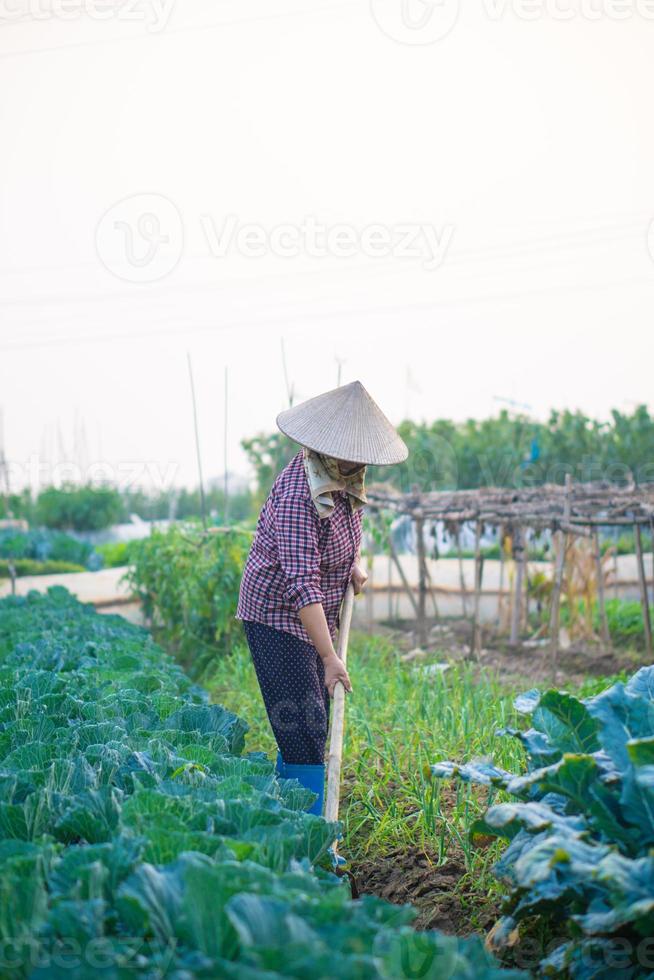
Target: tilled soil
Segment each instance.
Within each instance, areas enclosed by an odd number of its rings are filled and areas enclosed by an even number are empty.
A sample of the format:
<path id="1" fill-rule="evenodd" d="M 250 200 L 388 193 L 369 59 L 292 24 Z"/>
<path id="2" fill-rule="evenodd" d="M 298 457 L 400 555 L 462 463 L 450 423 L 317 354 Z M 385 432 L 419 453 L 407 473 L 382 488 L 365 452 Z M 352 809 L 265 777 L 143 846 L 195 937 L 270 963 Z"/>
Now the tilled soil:
<path id="1" fill-rule="evenodd" d="M 638 654 L 632 650 L 606 649 L 599 642 L 591 643 L 578 642 L 559 652 L 555 674 L 553 674 L 549 645 L 541 642 L 535 646 L 524 642 L 514 648 L 508 647 L 507 638 L 490 625 L 483 628 L 483 648 L 477 666 L 483 670 L 494 670 L 507 684 L 547 686 L 567 686 L 580 684 L 590 676 L 607 676 L 623 670 L 634 671 L 647 662 L 645 654 Z M 420 653 L 428 661 L 435 655 L 451 662 L 470 661 L 471 625 L 466 620 L 447 620 L 431 628 L 428 642 L 423 651 L 413 650 L 414 663 L 421 663 Z M 417 641 L 413 623 L 398 623 L 393 626 L 377 624 L 374 631 L 391 639 L 398 649 L 407 652 L 415 648 Z"/>
<path id="2" fill-rule="evenodd" d="M 466 901 L 467 890 L 464 882 L 460 884 L 465 875 L 464 864 L 455 858 L 439 866 L 432 857 L 423 851 L 398 848 L 381 857 L 353 862 L 351 868 L 359 894 L 373 894 L 394 904 L 412 903 L 419 912 L 413 924 L 416 929 L 436 929 L 451 935 L 466 935 L 473 931 L 470 919 L 470 906 Z M 488 908 L 478 909 L 478 894 L 475 899 L 475 931 L 485 931 L 491 927 L 498 916 L 497 909 L 489 902 Z"/>
<path id="3" fill-rule="evenodd" d="M 398 848 L 383 855 L 351 862 L 350 868 L 359 894 L 372 894 L 396 904 L 411 903 L 419 912 L 413 924 L 416 929 L 437 929 L 447 934 L 464 936 L 475 932 L 483 934 L 489 932 L 500 916 L 498 896 L 490 897 L 480 907 L 480 897 L 467 879 L 463 860 L 455 855 L 439 867 L 436 856 L 419 849 Z M 514 649 L 507 647 L 506 639 L 491 628 L 485 626 L 483 650 L 478 666 L 482 670 L 493 669 L 504 682 L 525 689 L 530 685 L 546 687 L 554 684 L 566 687 L 581 682 L 590 676 L 610 675 L 624 669 L 635 670 L 639 665 L 639 657 L 632 652 L 602 649 L 600 644 L 578 645 L 560 651 L 555 676 L 552 671 L 548 646 L 523 644 Z M 451 620 L 431 629 L 427 646 L 423 651 L 416 650 L 416 637 L 409 624 L 377 625 L 374 631 L 391 639 L 407 661 L 407 667 L 438 657 L 452 662 L 469 660 L 470 623 L 458 620 Z"/>

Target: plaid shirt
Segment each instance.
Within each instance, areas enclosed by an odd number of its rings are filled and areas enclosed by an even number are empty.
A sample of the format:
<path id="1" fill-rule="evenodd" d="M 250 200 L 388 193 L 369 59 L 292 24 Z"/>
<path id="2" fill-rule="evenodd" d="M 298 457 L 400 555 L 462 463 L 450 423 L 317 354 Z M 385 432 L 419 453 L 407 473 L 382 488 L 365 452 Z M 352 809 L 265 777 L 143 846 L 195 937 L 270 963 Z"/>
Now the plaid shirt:
<path id="1" fill-rule="evenodd" d="M 338 625 L 339 610 L 360 548 L 362 510 L 352 511 L 347 493 L 334 492 L 335 509 L 328 518 L 320 519 L 310 494 L 301 451 L 294 457 L 277 478 L 259 517 L 256 532 L 244 570 L 236 615 L 238 619 L 255 621 L 292 634 L 307 642 L 311 642 L 299 618 L 299 610 L 312 603 L 322 603 L 332 637 Z"/>

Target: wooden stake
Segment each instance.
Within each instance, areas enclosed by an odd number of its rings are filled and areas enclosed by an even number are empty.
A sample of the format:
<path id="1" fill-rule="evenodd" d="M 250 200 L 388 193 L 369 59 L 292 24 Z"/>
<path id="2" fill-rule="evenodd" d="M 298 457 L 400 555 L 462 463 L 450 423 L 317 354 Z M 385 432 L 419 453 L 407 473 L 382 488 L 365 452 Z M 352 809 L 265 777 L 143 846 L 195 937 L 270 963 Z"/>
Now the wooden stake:
<path id="1" fill-rule="evenodd" d="M 596 567 L 598 596 L 598 603 L 600 618 L 601 633 L 603 642 L 606 648 L 611 648 L 611 638 L 606 610 L 605 595 L 605 584 L 598 530 L 594 530 L 593 535 L 594 550 Z"/>
<path id="2" fill-rule="evenodd" d="M 529 591 L 528 568 L 528 554 L 527 531 L 523 529 L 522 537 L 523 547 L 523 557 L 522 555 L 523 567 L 524 601 L 521 616 L 521 630 L 526 634 L 529 624 Z"/>
<path id="3" fill-rule="evenodd" d="M 512 607 L 509 645 L 515 647 L 519 644 L 520 627 L 522 612 L 522 598 L 525 566 L 524 561 L 524 552 L 523 533 L 521 528 L 515 527 L 513 535 L 513 553 L 516 570 L 514 590 L 514 599 Z"/>
<path id="4" fill-rule="evenodd" d="M 558 663 L 560 618 L 560 600 L 566 553 L 567 537 L 562 531 L 556 531 L 556 557 L 552 592 L 550 622 L 550 659 L 553 679 L 555 680 Z M 572 478 L 570 474 L 566 474 L 564 508 L 564 522 L 569 523 L 571 505 L 570 496 L 572 485 Z"/>
<path id="5" fill-rule="evenodd" d="M 640 524 L 634 525 L 638 573 L 646 644 L 646 649 L 648 657 L 651 661 L 652 655 L 652 628 L 650 616 L 649 599 L 645 572 L 642 540 Z"/>
<path id="6" fill-rule="evenodd" d="M 330 743 L 328 759 L 327 790 L 325 809 L 325 819 L 330 823 L 338 820 L 340 793 L 340 781 L 342 762 L 342 752 L 345 716 L 345 699 L 346 693 L 343 685 L 340 681 L 335 684 L 333 696 Z M 354 599 L 353 587 L 349 584 L 344 598 L 341 613 L 336 655 L 347 665 L 347 651 Z M 335 841 L 334 851 L 337 845 Z"/>
<path id="7" fill-rule="evenodd" d="M 393 619 L 392 584 L 392 559 L 389 553 L 388 560 L 388 577 L 387 575 L 388 583 L 388 619 L 391 623 Z"/>
<path id="8" fill-rule="evenodd" d="M 369 632 L 371 632 L 374 624 L 374 555 L 370 552 L 367 557 L 368 575 L 365 591 L 367 619 Z"/>
<path id="9" fill-rule="evenodd" d="M 481 652 L 482 644 L 480 614 L 480 609 L 482 574 L 481 539 L 481 533 L 482 525 L 480 520 L 476 521 L 475 536 L 475 572 L 474 595 L 473 630 L 471 649 L 471 654 L 474 659 L 478 659 Z"/>
<path id="10" fill-rule="evenodd" d="M 468 618 L 467 597 L 467 593 L 464 572 L 460 538 L 461 534 L 461 526 L 458 524 L 456 537 L 457 545 L 458 560 L 460 583 L 462 595 L 463 614 L 464 618 Z"/>
<path id="11" fill-rule="evenodd" d="M 389 532 L 388 539 L 389 555 L 397 570 L 401 580 L 412 606 L 416 619 L 419 614 L 418 605 L 414 593 L 414 591 L 409 583 L 394 546 Z"/>
<path id="12" fill-rule="evenodd" d="M 427 560 L 425 558 L 425 574 L 428 586 L 429 593 L 431 598 L 436 621 L 440 621 L 440 616 L 437 599 L 431 574 Z"/>
<path id="13" fill-rule="evenodd" d="M 427 640 L 426 600 L 427 592 L 424 534 L 424 520 L 420 517 L 416 517 L 415 524 L 417 541 L 418 573 L 419 578 L 418 589 L 417 644 L 422 647 L 426 646 Z"/>
<path id="14" fill-rule="evenodd" d="M 498 606 L 497 610 L 498 622 L 498 628 L 501 633 L 503 626 L 503 596 L 506 560 L 505 561 L 504 542 L 504 528 L 500 527 L 499 531 L 500 553 L 500 574 L 498 594 Z"/>

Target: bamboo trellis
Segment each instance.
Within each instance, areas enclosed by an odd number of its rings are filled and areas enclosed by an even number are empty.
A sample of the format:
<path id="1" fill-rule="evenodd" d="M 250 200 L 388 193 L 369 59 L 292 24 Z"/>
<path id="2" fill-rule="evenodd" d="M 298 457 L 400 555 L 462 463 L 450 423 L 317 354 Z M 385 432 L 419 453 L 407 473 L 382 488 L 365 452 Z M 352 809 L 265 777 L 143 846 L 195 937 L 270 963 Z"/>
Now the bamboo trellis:
<path id="1" fill-rule="evenodd" d="M 426 595 L 431 589 L 424 553 L 424 525 L 426 521 L 441 521 L 456 540 L 460 558 L 460 531 L 463 523 L 475 526 L 475 576 L 471 653 L 476 657 L 481 647 L 480 601 L 483 563 L 479 542 L 484 526 L 500 527 L 503 534 L 511 534 L 517 549 L 517 570 L 514 599 L 511 615 L 511 642 L 516 643 L 520 626 L 523 584 L 526 561 L 525 545 L 527 528 L 537 531 L 549 530 L 553 535 L 556 547 L 550 622 L 551 662 L 556 665 L 559 646 L 559 611 L 566 546 L 577 535 L 592 540 L 598 571 L 598 599 L 603 638 L 608 638 L 604 585 L 599 553 L 598 531 L 600 527 L 633 527 L 635 536 L 638 574 L 647 652 L 651 658 L 653 645 L 647 582 L 643 558 L 642 529 L 654 527 L 654 483 L 637 486 L 633 482 L 620 486 L 604 482 L 574 484 L 568 475 L 565 485 L 552 484 L 520 489 L 487 488 L 455 491 L 401 493 L 384 484 L 376 484 L 368 490 L 369 505 L 373 512 L 389 512 L 396 516 L 407 516 L 413 521 L 417 532 L 419 585 L 417 600 L 408 584 L 395 551 L 391 553 L 416 613 L 418 642 L 424 645 L 427 636 Z"/>

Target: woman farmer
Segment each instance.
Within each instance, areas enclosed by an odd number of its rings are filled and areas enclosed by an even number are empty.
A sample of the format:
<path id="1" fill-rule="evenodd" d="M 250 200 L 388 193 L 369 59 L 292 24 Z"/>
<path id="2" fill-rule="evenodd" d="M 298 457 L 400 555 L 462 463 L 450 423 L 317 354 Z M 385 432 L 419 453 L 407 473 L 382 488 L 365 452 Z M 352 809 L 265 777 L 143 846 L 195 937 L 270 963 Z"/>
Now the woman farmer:
<path id="1" fill-rule="evenodd" d="M 267 713 L 278 746 L 277 773 L 284 778 L 294 778 L 318 795 L 309 812 L 322 813 L 325 769 L 324 763 L 329 715 L 329 701 L 338 680 L 351 692 L 349 676 L 333 645 L 341 603 L 350 580 L 358 593 L 368 578 L 359 566 L 362 510 L 366 500 L 364 480 L 366 464 L 385 465 L 401 462 L 409 456 L 406 445 L 359 381 L 315 397 L 281 413 L 276 420 L 281 431 L 303 447 L 278 476 L 261 512 L 241 583 L 237 615 L 244 627 Z"/>

